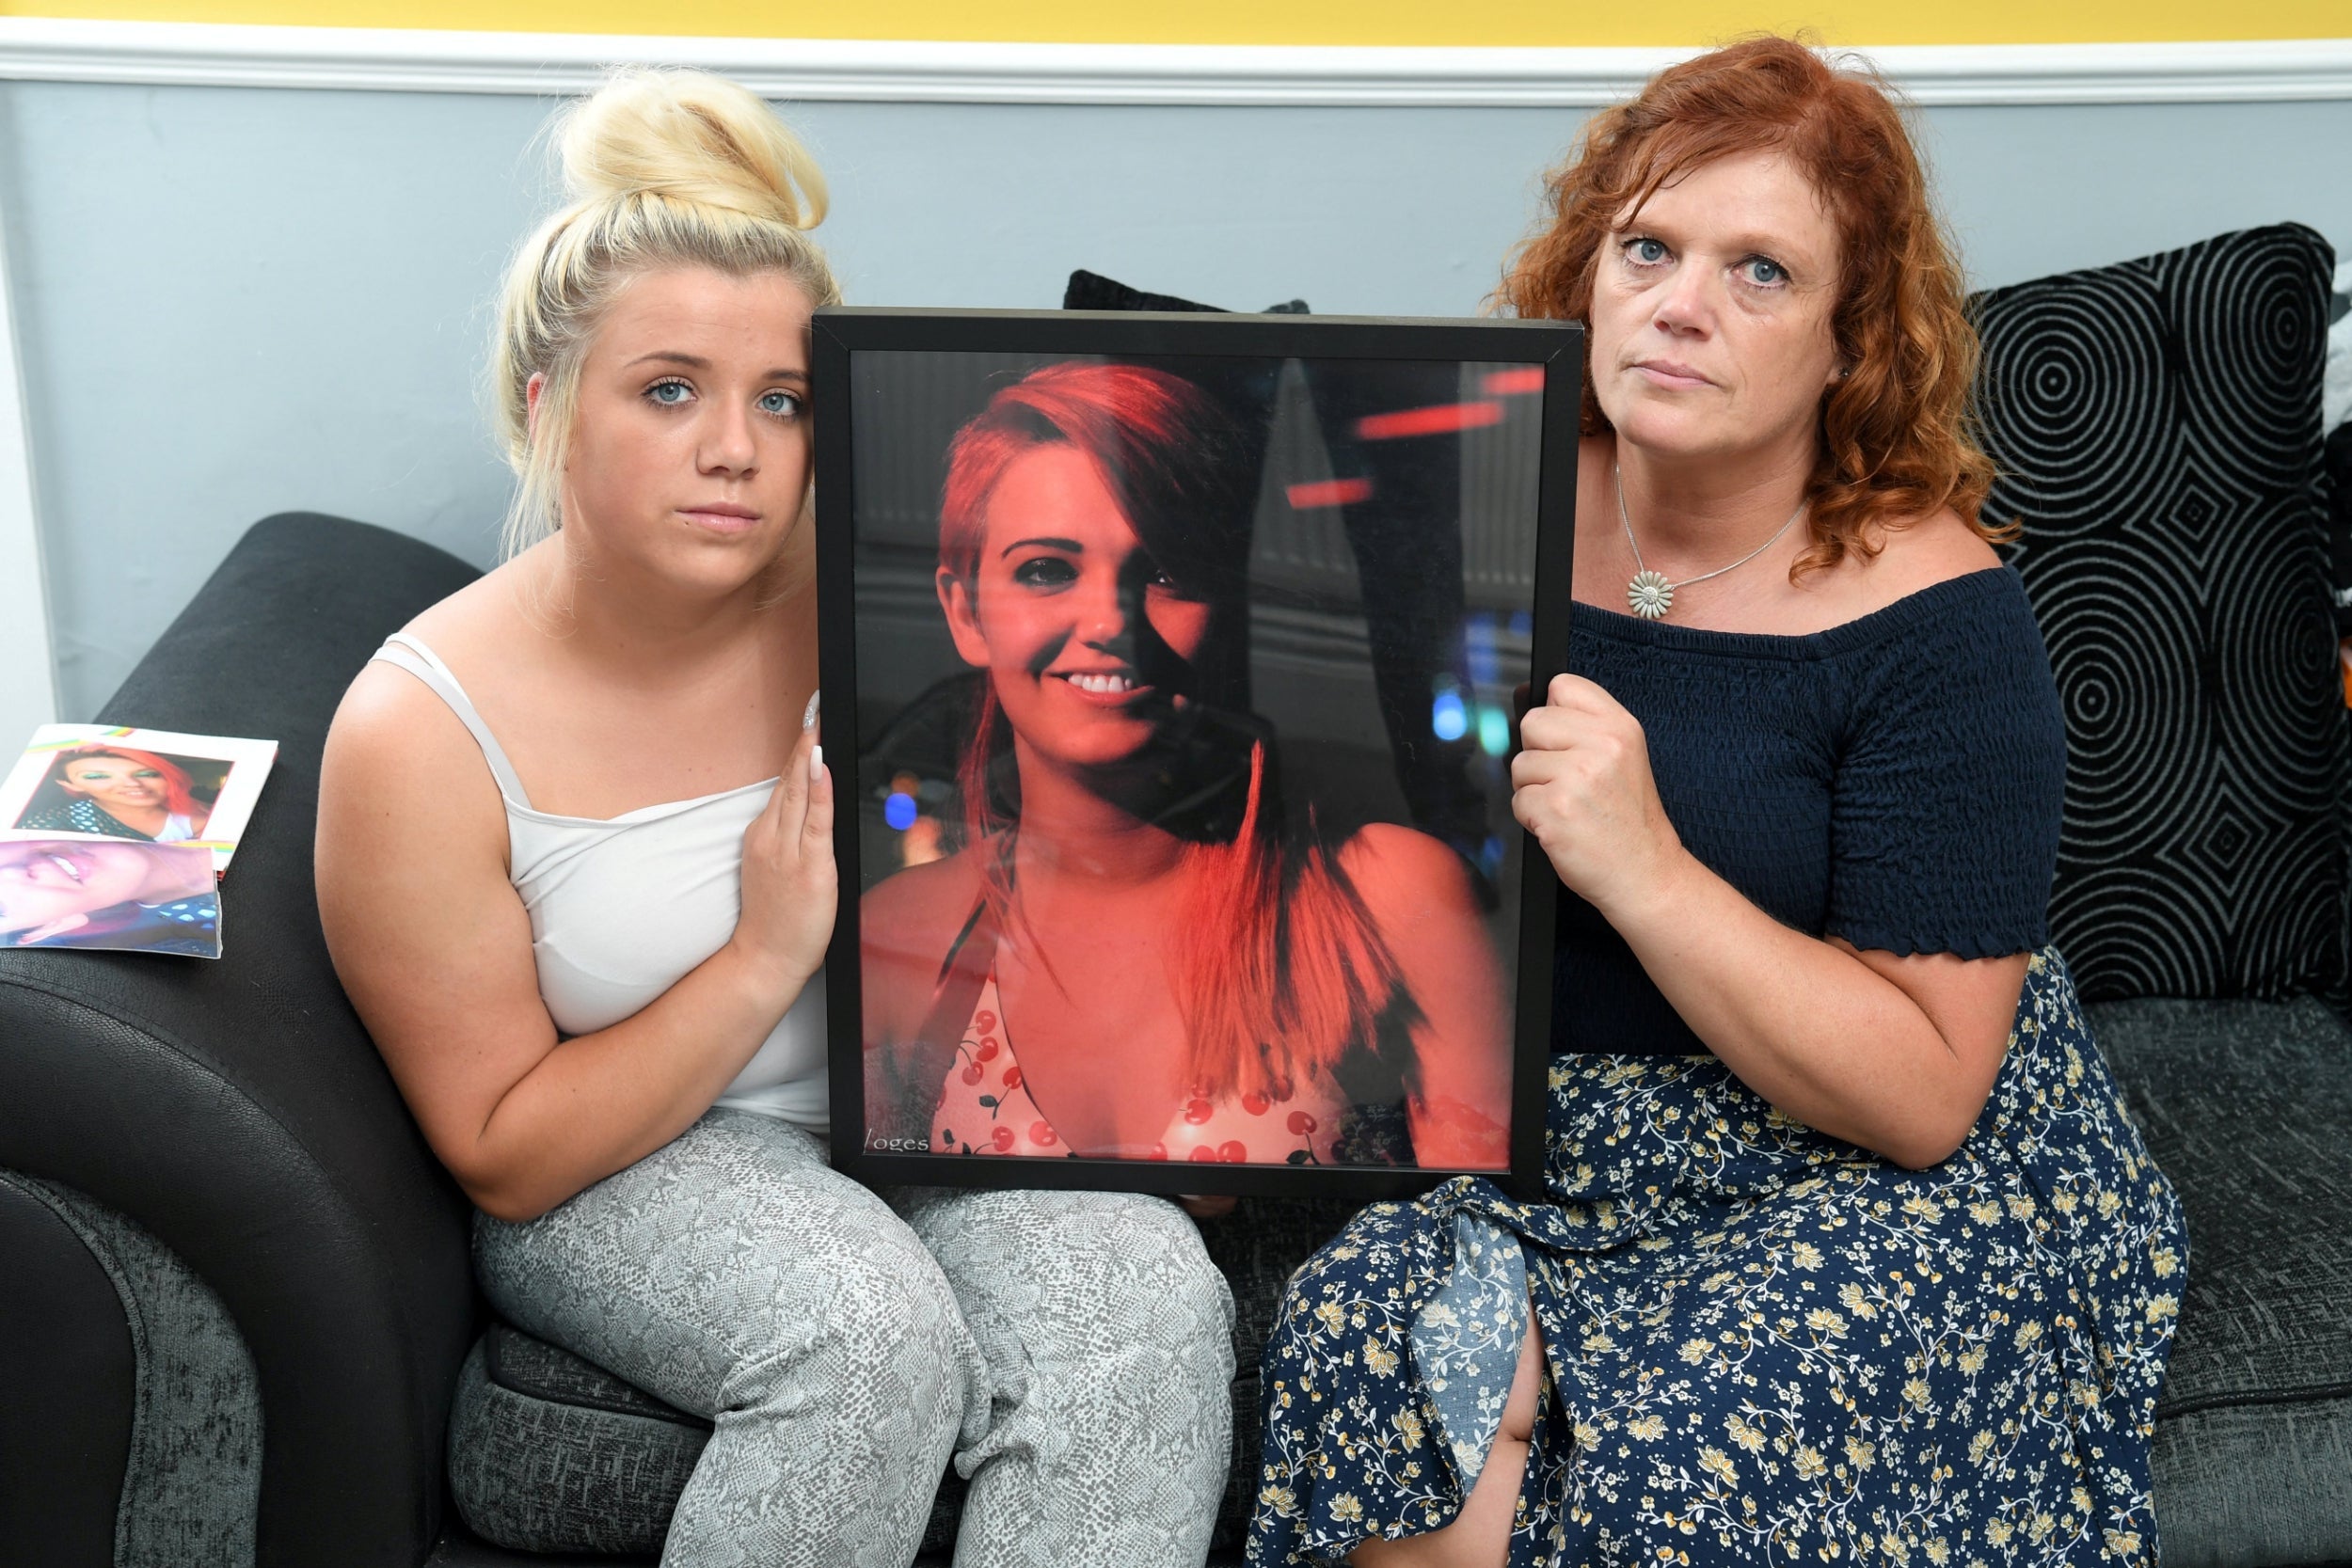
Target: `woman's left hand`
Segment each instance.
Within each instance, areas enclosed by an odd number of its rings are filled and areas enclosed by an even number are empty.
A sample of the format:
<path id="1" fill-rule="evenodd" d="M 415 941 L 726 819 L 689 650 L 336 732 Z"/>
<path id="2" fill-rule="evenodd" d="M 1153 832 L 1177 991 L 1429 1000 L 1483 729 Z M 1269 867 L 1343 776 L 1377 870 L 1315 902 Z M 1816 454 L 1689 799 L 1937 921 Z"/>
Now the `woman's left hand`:
<path id="1" fill-rule="evenodd" d="M 1514 816 L 1538 840 L 1563 882 L 1609 916 L 1631 898 L 1656 892 L 1686 854 L 1657 794 L 1641 723 L 1603 688 L 1587 678 L 1563 673 L 1551 681 L 1545 705 L 1530 711 L 1520 721 L 1521 749 L 1511 762 Z"/>

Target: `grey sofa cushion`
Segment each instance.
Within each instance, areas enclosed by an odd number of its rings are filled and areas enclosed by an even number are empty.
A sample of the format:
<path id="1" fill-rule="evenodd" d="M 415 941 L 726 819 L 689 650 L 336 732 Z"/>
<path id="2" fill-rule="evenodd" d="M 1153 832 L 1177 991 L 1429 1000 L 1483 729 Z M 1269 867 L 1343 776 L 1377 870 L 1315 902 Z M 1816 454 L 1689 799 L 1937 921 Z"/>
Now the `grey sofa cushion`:
<path id="1" fill-rule="evenodd" d="M 263 1456 L 263 1408 L 253 1358 L 218 1293 L 183 1259 L 141 1226 L 71 1187 L 12 1172 L 0 1172 L 0 1182 L 45 1205 L 78 1237 L 114 1285 L 130 1335 L 135 1370 L 132 1428 L 111 1550 L 114 1568 L 251 1568 L 256 1560 L 256 1529 Z"/>
<path id="2" fill-rule="evenodd" d="M 711 1424 L 675 1410 L 569 1354 L 501 1324 L 493 1324 L 469 1354 L 461 1370 L 451 1422 L 448 1470 L 453 1495 L 469 1528 L 495 1544 L 537 1552 L 658 1553 L 673 1509 L 710 1433 Z"/>
<path id="3" fill-rule="evenodd" d="M 2091 1007 L 2093 1029 L 2159 1165 L 2172 1180 L 2185 1209 L 2192 1252 L 2177 1338 L 2157 1415 L 2154 1493 L 2165 1568 L 2327 1562 L 2352 1558 L 2352 1032 L 2317 1000 L 2283 1003 L 2132 1000 Z"/>

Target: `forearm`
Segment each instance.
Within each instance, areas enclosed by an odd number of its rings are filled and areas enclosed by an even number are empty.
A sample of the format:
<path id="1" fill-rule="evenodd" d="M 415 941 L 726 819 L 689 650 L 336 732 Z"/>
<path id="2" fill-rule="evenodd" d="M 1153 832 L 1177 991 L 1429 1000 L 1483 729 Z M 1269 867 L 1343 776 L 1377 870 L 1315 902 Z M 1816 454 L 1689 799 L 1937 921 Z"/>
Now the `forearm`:
<path id="1" fill-rule="evenodd" d="M 641 1011 L 611 1027 L 561 1041 L 498 1101 L 463 1158 L 450 1161 L 476 1205 L 503 1219 L 531 1219 L 665 1145 L 703 1115 L 760 1047 L 809 976 L 775 974 L 730 945 L 723 947 Z"/>
<path id="2" fill-rule="evenodd" d="M 1602 909 L 1665 997 L 1704 1043 L 1751 1088 L 1788 1117 L 1915 1168 L 1937 1163 L 1954 1149 L 1981 1109 L 1986 1088 L 1978 1071 L 1911 996 L 1848 950 L 1778 923 L 1677 846 L 1660 877 L 1639 894 Z"/>

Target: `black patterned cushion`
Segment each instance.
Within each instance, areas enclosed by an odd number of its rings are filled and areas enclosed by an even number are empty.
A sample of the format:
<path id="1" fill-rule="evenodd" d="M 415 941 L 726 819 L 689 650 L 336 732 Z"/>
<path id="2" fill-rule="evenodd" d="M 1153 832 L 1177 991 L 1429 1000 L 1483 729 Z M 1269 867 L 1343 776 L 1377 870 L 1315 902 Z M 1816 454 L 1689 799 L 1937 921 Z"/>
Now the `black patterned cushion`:
<path id="1" fill-rule="evenodd" d="M 1225 313 L 1225 308 L 1138 289 L 1084 269 L 1073 270 L 1066 283 L 1062 309 Z M 1286 314 L 1310 314 L 1306 301 L 1295 299 L 1267 306 L 1263 313 Z"/>
<path id="2" fill-rule="evenodd" d="M 1989 292 L 1974 302 L 1985 346 L 1979 402 L 1983 441 L 2002 472 L 1986 515 L 2025 524 L 2014 558 L 2036 607 L 2065 705 L 2071 767 L 2051 927 L 2086 997 L 2280 997 L 2338 989 L 2344 957 L 2346 732 L 2329 597 L 2319 404 L 2332 252 L 2310 229 L 2285 225 L 2229 234 L 2174 252 Z"/>
<path id="3" fill-rule="evenodd" d="M 2352 637 L 2352 422 L 2344 423 L 2328 436 L 2325 445 L 2330 519 L 2330 531 L 2337 630 L 2341 636 Z"/>

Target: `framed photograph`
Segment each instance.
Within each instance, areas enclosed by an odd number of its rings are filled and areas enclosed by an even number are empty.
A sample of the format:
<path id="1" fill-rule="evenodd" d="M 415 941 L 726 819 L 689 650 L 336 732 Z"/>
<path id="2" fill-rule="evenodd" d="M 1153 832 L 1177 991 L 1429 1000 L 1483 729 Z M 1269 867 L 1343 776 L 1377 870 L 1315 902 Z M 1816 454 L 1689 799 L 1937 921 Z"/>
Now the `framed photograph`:
<path id="1" fill-rule="evenodd" d="M 1539 1182 L 1555 895 L 1549 866 L 1510 814 L 1517 701 L 1565 663 L 1581 330 L 1571 324 L 1181 314 L 824 309 L 815 321 L 817 560 L 825 742 L 836 784 L 843 906 L 828 964 L 834 1161 L 862 1181 L 1103 1188 L 1171 1194 L 1409 1195 L 1470 1171 L 1532 1193 Z"/>
<path id="2" fill-rule="evenodd" d="M 0 784 L 0 837 L 32 834 L 67 834 L 189 846 L 210 850 L 215 874 L 225 872 L 276 758 L 277 742 L 89 724 L 51 724 L 40 727 Z"/>

